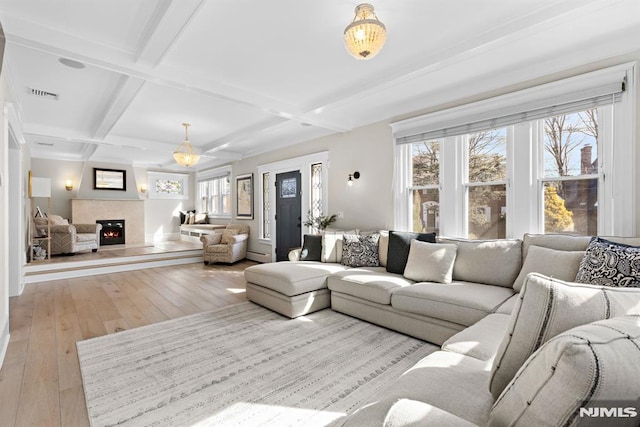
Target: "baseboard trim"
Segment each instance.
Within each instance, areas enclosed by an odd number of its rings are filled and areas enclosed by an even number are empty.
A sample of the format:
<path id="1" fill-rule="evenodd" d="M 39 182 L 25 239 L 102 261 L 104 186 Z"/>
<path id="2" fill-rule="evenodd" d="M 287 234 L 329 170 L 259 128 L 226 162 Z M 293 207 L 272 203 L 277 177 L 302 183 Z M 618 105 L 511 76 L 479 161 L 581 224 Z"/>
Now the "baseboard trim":
<path id="1" fill-rule="evenodd" d="M 10 339 L 9 322 L 8 316 L 5 321 L 5 325 L 2 329 L 2 334 L 0 337 L 0 368 L 2 368 L 3 363 L 5 359 Z"/>
<path id="2" fill-rule="evenodd" d="M 268 263 L 272 262 L 272 259 L 271 254 L 266 254 L 252 251 L 248 251 L 247 254 L 247 259 L 258 262 L 263 263 Z"/>

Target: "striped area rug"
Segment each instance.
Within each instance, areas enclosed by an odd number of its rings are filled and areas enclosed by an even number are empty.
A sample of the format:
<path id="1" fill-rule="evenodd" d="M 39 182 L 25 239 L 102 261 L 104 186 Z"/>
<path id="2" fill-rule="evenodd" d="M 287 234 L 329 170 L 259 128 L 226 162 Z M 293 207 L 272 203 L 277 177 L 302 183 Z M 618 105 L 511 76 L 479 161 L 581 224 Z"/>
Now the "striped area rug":
<path id="1" fill-rule="evenodd" d="M 343 315 L 328 309 L 292 320 L 251 303 L 247 302 L 214 311 L 189 316 L 80 342 L 77 345 L 89 417 L 92 426 L 321 426 L 341 423 L 345 416 L 376 397 L 384 396 L 383 389 L 419 360 L 438 348 L 434 345 Z"/>

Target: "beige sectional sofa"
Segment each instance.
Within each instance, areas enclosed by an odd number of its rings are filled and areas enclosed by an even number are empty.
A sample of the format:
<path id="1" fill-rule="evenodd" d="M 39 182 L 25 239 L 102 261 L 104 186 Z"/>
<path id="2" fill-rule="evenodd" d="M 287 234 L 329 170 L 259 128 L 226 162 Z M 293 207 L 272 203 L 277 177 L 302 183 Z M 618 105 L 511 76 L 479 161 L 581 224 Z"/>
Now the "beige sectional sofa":
<path id="1" fill-rule="evenodd" d="M 442 349 L 425 358 L 404 374 L 381 395 L 344 421 L 347 426 L 366 426 L 571 425 L 602 425 L 603 418 L 591 418 L 579 408 L 595 408 L 615 402 L 621 415 L 631 415 L 640 402 L 640 311 L 640 288 L 615 287 L 573 283 L 592 238 L 557 235 L 527 235 L 521 240 L 472 241 L 461 239 L 439 239 L 440 244 L 456 246 L 456 255 L 449 283 L 417 282 L 385 270 L 387 241 L 384 236 L 379 242 L 380 267 L 349 268 L 337 262 L 292 261 L 254 266 L 245 271 L 248 299 L 291 317 L 330 307 L 335 310 L 440 345 Z M 616 417 L 616 425 L 640 425 L 640 413 L 635 417 Z M 624 244 L 639 245 L 640 239 L 608 238 Z M 640 259 L 631 271 L 640 269 Z"/>

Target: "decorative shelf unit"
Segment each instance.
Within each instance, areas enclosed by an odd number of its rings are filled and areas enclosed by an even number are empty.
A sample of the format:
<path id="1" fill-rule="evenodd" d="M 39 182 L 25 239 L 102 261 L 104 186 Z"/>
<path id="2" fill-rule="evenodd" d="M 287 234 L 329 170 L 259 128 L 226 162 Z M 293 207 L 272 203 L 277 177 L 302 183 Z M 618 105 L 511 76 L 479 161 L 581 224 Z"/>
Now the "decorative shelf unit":
<path id="1" fill-rule="evenodd" d="M 35 218 L 37 214 L 42 214 L 34 203 L 34 198 L 47 198 L 47 215 L 49 215 L 51 208 L 51 182 L 50 178 L 42 178 L 32 177 L 29 171 L 29 195 L 31 203 L 32 213 L 32 226 L 30 227 L 31 259 L 33 259 L 33 251 L 36 245 L 40 246 L 46 243 L 47 259 L 51 259 L 51 226 L 49 218 L 47 216 L 47 221 L 46 235 L 44 236 L 36 237 L 34 228 L 35 224 L 33 218 Z"/>

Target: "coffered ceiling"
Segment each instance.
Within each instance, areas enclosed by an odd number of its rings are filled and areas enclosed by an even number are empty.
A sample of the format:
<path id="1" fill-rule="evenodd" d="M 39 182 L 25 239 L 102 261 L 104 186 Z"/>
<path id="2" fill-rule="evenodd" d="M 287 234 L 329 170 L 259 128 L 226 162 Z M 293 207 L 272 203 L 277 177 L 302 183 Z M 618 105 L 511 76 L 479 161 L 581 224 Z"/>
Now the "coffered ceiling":
<path id="1" fill-rule="evenodd" d="M 381 53 L 369 61 L 354 60 L 345 50 L 342 39 L 343 28 L 352 20 L 356 2 L 341 0 L 135 0 L 0 0 L 0 18 L 7 38 L 4 71 L 33 157 L 122 163 L 178 170 L 171 153 L 184 138 L 182 122 L 190 122 L 190 141 L 203 155 L 197 169 L 216 166 L 233 160 L 432 107 L 615 56 L 636 53 L 640 47 L 640 1 L 634 0 L 377 0 L 374 4 L 378 16 L 388 28 L 388 40 Z M 84 68 L 75 68 L 61 63 L 59 59 L 71 59 Z M 43 96 L 43 91 L 58 97 Z"/>

